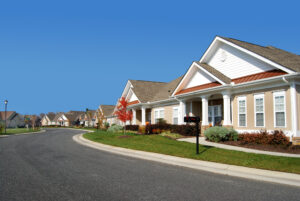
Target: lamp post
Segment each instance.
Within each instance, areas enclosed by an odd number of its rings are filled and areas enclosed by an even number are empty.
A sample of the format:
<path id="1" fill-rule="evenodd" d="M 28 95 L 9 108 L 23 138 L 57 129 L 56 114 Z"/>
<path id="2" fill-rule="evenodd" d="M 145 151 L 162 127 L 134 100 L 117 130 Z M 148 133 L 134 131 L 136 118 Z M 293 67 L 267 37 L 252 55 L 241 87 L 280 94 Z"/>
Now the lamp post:
<path id="1" fill-rule="evenodd" d="M 7 115 L 7 105 L 8 101 L 6 100 L 4 101 L 5 105 L 5 135 L 6 133 L 6 128 L 7 126 L 6 125 L 7 117 L 6 113 Z"/>

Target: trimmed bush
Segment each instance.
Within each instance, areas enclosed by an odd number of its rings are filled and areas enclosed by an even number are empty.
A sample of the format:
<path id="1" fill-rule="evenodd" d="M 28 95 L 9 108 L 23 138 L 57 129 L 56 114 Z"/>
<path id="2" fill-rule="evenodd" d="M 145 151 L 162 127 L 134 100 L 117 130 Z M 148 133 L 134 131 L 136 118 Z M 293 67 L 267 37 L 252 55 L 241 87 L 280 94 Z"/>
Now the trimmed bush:
<path id="1" fill-rule="evenodd" d="M 125 126 L 126 130 L 137 131 L 139 130 L 139 125 L 127 125 Z"/>
<path id="2" fill-rule="evenodd" d="M 120 131 L 123 130 L 123 127 L 119 125 L 113 125 L 107 129 L 108 132 L 112 132 L 115 133 Z"/>
<path id="3" fill-rule="evenodd" d="M 148 134 L 159 134 L 165 132 L 177 133 L 181 135 L 188 136 L 196 136 L 196 127 L 193 125 L 176 125 L 166 124 L 162 123 L 164 124 L 149 124 L 146 126 L 146 130 L 145 133 Z"/>
<path id="4" fill-rule="evenodd" d="M 236 141 L 238 138 L 238 132 L 233 129 L 227 129 L 226 127 L 222 127 L 216 126 L 215 127 L 211 127 L 205 130 L 204 134 L 207 140 L 215 142 L 226 141 L 230 141 L 228 140 L 234 141 L 232 140 Z"/>
<path id="5" fill-rule="evenodd" d="M 241 134 L 238 136 L 238 140 L 241 141 L 242 144 L 262 144 L 277 145 L 281 145 L 288 146 L 290 143 L 289 139 L 288 139 L 282 131 L 275 130 L 273 133 L 274 134 L 271 134 L 266 131 L 262 131 L 259 133 L 249 133 Z"/>

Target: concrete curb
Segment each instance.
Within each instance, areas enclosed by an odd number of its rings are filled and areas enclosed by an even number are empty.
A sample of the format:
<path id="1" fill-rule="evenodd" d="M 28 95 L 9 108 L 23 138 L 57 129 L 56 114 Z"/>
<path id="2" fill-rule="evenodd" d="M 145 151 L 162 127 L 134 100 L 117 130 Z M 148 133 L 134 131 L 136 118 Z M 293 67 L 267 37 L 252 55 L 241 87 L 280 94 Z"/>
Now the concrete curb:
<path id="1" fill-rule="evenodd" d="M 300 187 L 300 175 L 296 174 L 274 171 L 264 170 L 239 166 L 223 164 L 219 163 L 197 160 L 184 158 L 149 152 L 134 150 L 118 147 L 103 144 L 91 141 L 84 138 L 83 134 L 73 135 L 73 140 L 78 143 L 85 146 L 104 151 L 116 154 L 137 158 L 147 160 L 159 162 L 167 164 L 190 168 L 224 175 L 233 176 L 249 179 L 270 182 Z"/>
<path id="2" fill-rule="evenodd" d="M 199 144 L 207 146 L 211 146 L 213 147 L 225 149 L 229 150 L 240 151 L 249 153 L 262 154 L 275 156 L 290 157 L 296 158 L 300 158 L 300 154 L 293 154 L 277 152 L 266 151 L 253 149 L 236 146 L 222 144 L 211 142 L 209 142 L 200 137 L 199 142 Z M 181 139 L 177 139 L 177 141 L 193 143 L 196 143 L 196 138 L 179 138 Z"/>
<path id="3" fill-rule="evenodd" d="M 47 130 L 42 129 L 42 130 L 35 132 L 22 133 L 7 135 L 0 135 L 0 137 L 5 137 L 14 136 L 21 135 L 34 134 L 43 133 Z"/>

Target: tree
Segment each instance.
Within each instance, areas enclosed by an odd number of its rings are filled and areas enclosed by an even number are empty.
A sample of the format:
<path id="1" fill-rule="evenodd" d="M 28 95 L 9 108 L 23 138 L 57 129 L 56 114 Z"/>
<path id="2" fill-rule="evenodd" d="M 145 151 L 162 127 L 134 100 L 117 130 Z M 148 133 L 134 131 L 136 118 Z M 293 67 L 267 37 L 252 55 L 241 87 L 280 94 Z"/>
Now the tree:
<path id="1" fill-rule="evenodd" d="M 32 128 L 34 131 L 35 128 L 37 117 L 36 115 L 31 115 L 31 120 Z"/>
<path id="2" fill-rule="evenodd" d="M 100 108 L 99 109 L 98 108 L 96 112 L 98 124 L 97 122 L 98 126 L 97 124 L 98 129 L 104 128 L 106 126 L 103 125 L 105 116 L 104 115 L 101 111 Z"/>
<path id="3" fill-rule="evenodd" d="M 123 96 L 119 101 L 117 108 L 117 112 L 116 110 L 115 114 L 120 121 L 124 123 L 124 133 L 125 135 L 126 127 L 126 123 L 127 121 L 131 121 L 132 119 L 132 112 L 127 110 L 128 104 L 128 102 Z"/>

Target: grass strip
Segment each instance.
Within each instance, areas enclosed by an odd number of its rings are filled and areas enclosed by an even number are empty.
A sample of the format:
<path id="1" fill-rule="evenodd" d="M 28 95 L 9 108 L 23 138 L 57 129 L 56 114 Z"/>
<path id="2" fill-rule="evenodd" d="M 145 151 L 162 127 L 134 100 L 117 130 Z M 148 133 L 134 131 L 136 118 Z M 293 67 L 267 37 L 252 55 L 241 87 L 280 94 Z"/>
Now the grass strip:
<path id="1" fill-rule="evenodd" d="M 229 150 L 207 146 L 199 145 L 200 155 L 195 154 L 195 144 L 177 141 L 160 135 L 141 135 L 130 133 L 125 134 L 131 137 L 121 137 L 123 133 L 111 133 L 104 131 L 96 131 L 96 132 L 84 134 L 84 137 L 89 140 L 109 145 L 138 150 L 158 153 L 175 156 L 200 160 L 216 162 L 226 164 L 263 169 L 270 170 L 300 174 L 300 158 L 285 157 L 260 154 L 248 153 L 239 151 Z"/>

